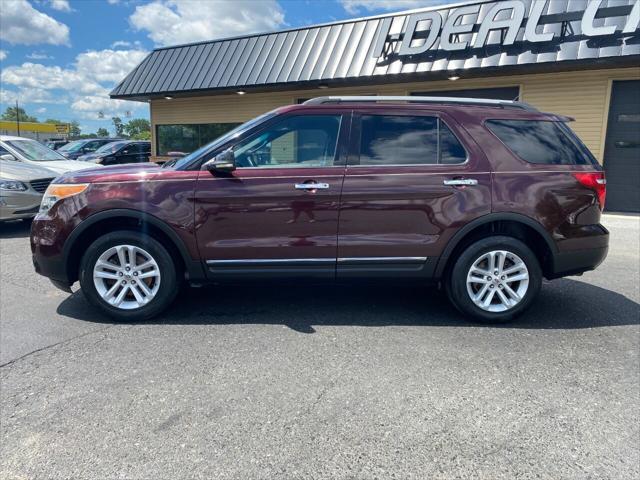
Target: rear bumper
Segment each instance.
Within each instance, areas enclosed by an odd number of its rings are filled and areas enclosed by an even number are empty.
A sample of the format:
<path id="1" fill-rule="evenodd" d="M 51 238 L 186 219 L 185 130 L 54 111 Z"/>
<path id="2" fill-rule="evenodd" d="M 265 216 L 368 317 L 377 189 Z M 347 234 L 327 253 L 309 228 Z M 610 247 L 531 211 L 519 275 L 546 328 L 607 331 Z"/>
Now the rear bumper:
<path id="1" fill-rule="evenodd" d="M 588 235 L 580 239 L 574 239 L 576 246 L 579 244 L 583 246 L 589 245 L 589 248 L 581 248 L 564 251 L 555 254 L 553 258 L 553 268 L 549 278 L 558 278 L 571 275 L 577 275 L 594 269 L 602 263 L 608 254 L 609 242 L 609 233 L 607 229 L 600 225 L 593 225 L 588 230 Z"/>

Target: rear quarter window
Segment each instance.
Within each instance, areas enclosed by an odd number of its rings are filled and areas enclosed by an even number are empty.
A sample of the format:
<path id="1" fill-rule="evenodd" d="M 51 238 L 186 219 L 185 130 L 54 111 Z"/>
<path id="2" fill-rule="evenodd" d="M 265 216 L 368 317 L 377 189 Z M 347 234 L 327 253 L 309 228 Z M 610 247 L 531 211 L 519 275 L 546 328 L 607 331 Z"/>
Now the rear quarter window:
<path id="1" fill-rule="evenodd" d="M 535 164 L 564 165 L 590 165 L 597 161 L 576 137 L 569 128 L 554 121 L 536 120 L 488 120 L 486 124 L 490 131 L 504 143 L 512 152 L 525 161 Z"/>

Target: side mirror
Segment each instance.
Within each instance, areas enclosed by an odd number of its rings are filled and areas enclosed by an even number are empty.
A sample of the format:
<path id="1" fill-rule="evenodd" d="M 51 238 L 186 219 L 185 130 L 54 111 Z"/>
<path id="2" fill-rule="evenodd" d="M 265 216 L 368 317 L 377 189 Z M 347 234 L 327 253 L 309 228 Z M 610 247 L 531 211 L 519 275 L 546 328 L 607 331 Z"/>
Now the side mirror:
<path id="1" fill-rule="evenodd" d="M 0 155 L 0 159 L 7 161 L 16 161 L 16 158 L 11 154 L 8 153 Z"/>
<path id="2" fill-rule="evenodd" d="M 124 149 L 121 153 L 126 155 L 127 153 L 128 155 L 129 151 L 125 149 L 125 151 Z"/>
<path id="3" fill-rule="evenodd" d="M 232 150 L 228 149 L 215 156 L 214 158 L 210 160 L 205 164 L 205 168 L 212 173 L 228 173 L 233 171 L 236 169 L 235 156 Z"/>

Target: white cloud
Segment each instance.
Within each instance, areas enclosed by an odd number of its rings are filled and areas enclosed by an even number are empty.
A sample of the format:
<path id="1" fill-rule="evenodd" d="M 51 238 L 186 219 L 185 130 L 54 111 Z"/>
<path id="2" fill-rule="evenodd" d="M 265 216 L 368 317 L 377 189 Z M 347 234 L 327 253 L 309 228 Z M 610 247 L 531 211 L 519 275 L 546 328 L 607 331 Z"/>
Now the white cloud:
<path id="1" fill-rule="evenodd" d="M 7 58 L 8 54 L 9 53 L 5 50 L 0 50 L 0 61 L 1 61 Z"/>
<path id="2" fill-rule="evenodd" d="M 119 0 L 107 0 L 107 3 L 111 5 L 115 5 L 119 3 L 121 1 Z"/>
<path id="3" fill-rule="evenodd" d="M 83 118 L 88 119 L 97 119 L 100 112 L 106 118 L 110 118 L 113 116 L 120 116 L 124 117 L 125 112 L 137 110 L 144 108 L 146 104 L 139 102 L 134 102 L 122 100 L 114 100 L 108 98 L 108 91 L 105 91 L 103 95 L 84 96 L 76 98 L 70 107 L 75 111 Z"/>
<path id="4" fill-rule="evenodd" d="M 46 107 L 41 107 L 37 109 L 36 108 L 36 113 L 41 114 L 42 114 L 46 113 L 47 109 Z"/>
<path id="5" fill-rule="evenodd" d="M 99 82 L 111 82 L 116 83 L 121 81 L 129 73 L 147 56 L 148 52 L 143 50 L 114 50 L 106 49 L 99 51 L 90 51 L 80 54 L 76 57 L 76 68 L 79 73 L 88 78 L 94 79 Z"/>
<path id="6" fill-rule="evenodd" d="M 20 88 L 17 90 L 11 90 L 2 88 L 4 89 L 0 89 L 0 104 L 12 104 L 18 101 L 22 104 L 28 103 L 43 104 L 41 103 L 52 104 L 64 104 L 68 100 L 65 95 L 56 95 L 49 91 L 37 88 Z"/>
<path id="7" fill-rule="evenodd" d="M 277 29 L 284 24 L 284 12 L 276 0 L 213 0 L 204 2 L 199 0 L 156 0 L 137 7 L 129 19 L 134 29 L 147 31 L 150 38 L 158 45 L 162 46 L 193 42 Z"/>
<path id="8" fill-rule="evenodd" d="M 420 8 L 451 3 L 451 0 L 340 0 L 340 2 L 348 13 L 355 14 L 364 11 L 385 10 L 389 11 L 394 10 L 400 11 L 401 10 Z"/>
<path id="9" fill-rule="evenodd" d="M 81 74 L 77 70 L 63 69 L 58 66 L 47 66 L 40 64 L 26 62 L 19 66 L 11 66 L 4 68 L 0 74 L 0 79 L 4 85 L 9 84 L 26 88 L 33 88 L 45 90 L 54 90 L 58 89 L 71 91 L 75 91 L 81 93 L 93 93 L 103 88 L 93 79 Z"/>
<path id="10" fill-rule="evenodd" d="M 131 48 L 139 50 L 143 49 L 142 43 L 141 42 L 137 40 L 133 42 L 118 40 L 120 41 L 116 41 L 111 44 L 110 48 L 114 49 L 119 48 Z"/>
<path id="11" fill-rule="evenodd" d="M 96 119 L 100 110 L 107 115 L 116 114 L 123 115 L 125 110 L 134 110 L 146 107 L 144 103 L 111 100 L 108 95 L 113 86 L 124 78 L 149 53 L 143 50 L 115 50 L 108 49 L 99 51 L 88 51 L 77 55 L 76 60 L 70 69 L 27 62 L 22 64 L 3 68 L 0 74 L 0 83 L 17 88 L 17 90 L 5 90 L 2 95 L 2 102 L 8 102 L 17 97 L 24 103 L 54 103 L 62 101 L 70 103 L 72 108 L 81 118 Z"/>
<path id="12" fill-rule="evenodd" d="M 51 56 L 50 56 L 43 52 L 33 52 L 31 53 L 26 55 L 26 58 L 34 60 L 36 60 L 53 59 L 55 57 Z"/>
<path id="13" fill-rule="evenodd" d="M 0 10 L 0 22 L 2 26 L 0 30 L 0 39 L 11 44 L 22 44 L 29 45 L 40 44 L 69 45 L 69 28 L 64 24 L 33 8 L 27 0 L 13 0 L 3 1 Z"/>
<path id="14" fill-rule="evenodd" d="M 71 12 L 72 10 L 68 2 L 68 0 L 50 0 L 50 5 L 52 9 L 64 12 Z"/>

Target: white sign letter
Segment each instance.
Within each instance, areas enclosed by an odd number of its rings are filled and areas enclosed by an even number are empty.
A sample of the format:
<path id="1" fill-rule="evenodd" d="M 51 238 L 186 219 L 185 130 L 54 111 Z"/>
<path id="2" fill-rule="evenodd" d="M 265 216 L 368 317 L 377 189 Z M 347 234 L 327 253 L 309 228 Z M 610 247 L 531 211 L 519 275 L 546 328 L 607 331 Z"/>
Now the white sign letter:
<path id="1" fill-rule="evenodd" d="M 603 26 L 597 27 L 593 25 L 594 20 L 598 10 L 603 0 L 590 0 L 584 13 L 581 25 L 582 34 L 588 36 L 610 35 L 615 33 L 616 27 L 615 25 Z"/>
<path id="2" fill-rule="evenodd" d="M 442 16 L 436 11 L 426 12 L 410 15 L 407 27 L 405 31 L 400 50 L 398 55 L 411 55 L 424 53 L 432 47 L 438 37 L 442 23 Z M 418 22 L 430 20 L 429 35 L 425 40 L 424 44 L 415 47 L 411 47 L 411 44 Z"/>
<path id="3" fill-rule="evenodd" d="M 465 15 L 478 13 L 479 9 L 478 5 L 472 5 L 459 8 L 449 15 L 444 25 L 440 41 L 440 45 L 443 50 L 450 51 L 462 50 L 467 48 L 468 42 L 451 42 L 450 36 L 454 34 L 468 33 L 473 30 L 473 23 L 469 24 L 465 24 L 455 25 L 456 21 Z"/>
<path id="4" fill-rule="evenodd" d="M 488 35 L 491 30 L 504 29 L 508 29 L 504 39 L 503 45 L 513 45 L 525 15 L 525 8 L 522 2 L 518 0 L 509 0 L 507 1 L 499 2 L 494 5 L 488 13 L 482 22 L 474 43 L 474 48 L 480 48 L 485 45 Z M 512 10 L 510 18 L 502 20 L 494 20 L 498 13 L 504 10 Z"/>
<path id="5" fill-rule="evenodd" d="M 640 1 L 637 0 L 633 7 L 626 24 L 623 30 L 623 33 L 632 33 L 636 31 L 640 25 Z"/>
<path id="6" fill-rule="evenodd" d="M 531 42 L 544 42 L 552 40 L 554 36 L 554 32 L 538 33 L 536 30 L 542 13 L 548 0 L 535 0 L 533 3 L 527 22 L 525 30 L 525 40 Z"/>

